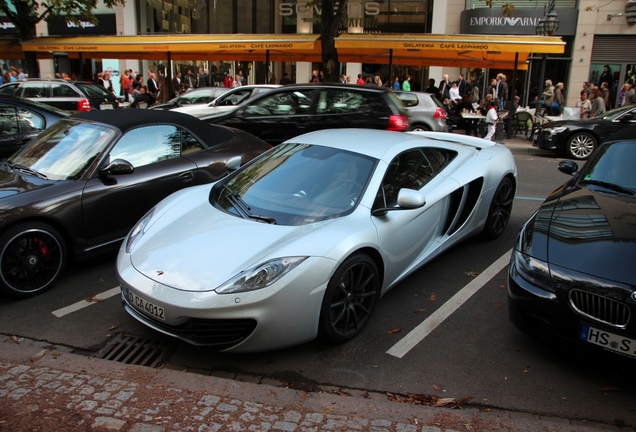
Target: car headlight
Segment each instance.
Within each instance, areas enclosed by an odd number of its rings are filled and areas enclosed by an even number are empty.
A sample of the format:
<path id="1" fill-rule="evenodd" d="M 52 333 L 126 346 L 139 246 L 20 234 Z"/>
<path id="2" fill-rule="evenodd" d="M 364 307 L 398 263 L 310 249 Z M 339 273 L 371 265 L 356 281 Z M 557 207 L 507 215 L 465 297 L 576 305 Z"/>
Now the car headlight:
<path id="1" fill-rule="evenodd" d="M 128 236 L 126 240 L 126 252 L 129 254 L 134 246 L 138 241 L 145 233 L 147 229 L 148 225 L 154 213 L 155 209 L 156 208 L 152 208 L 132 229 Z"/>
<path id="2" fill-rule="evenodd" d="M 552 281 L 550 273 L 549 264 L 541 260 L 532 257 L 519 251 L 513 250 L 511 261 L 512 270 L 516 272 L 520 277 L 540 288 L 550 292 L 554 292 L 552 285 Z"/>
<path id="3" fill-rule="evenodd" d="M 304 261 L 308 257 L 287 257 L 281 258 L 273 259 L 244 271 L 243 271 L 215 290 L 218 294 L 227 294 L 241 292 L 246 292 L 264 288 L 274 283 L 287 273 Z"/>
<path id="4" fill-rule="evenodd" d="M 561 133 L 567 130 L 568 130 L 568 128 L 563 126 L 559 127 L 556 127 L 549 129 L 549 133 L 553 135 Z"/>

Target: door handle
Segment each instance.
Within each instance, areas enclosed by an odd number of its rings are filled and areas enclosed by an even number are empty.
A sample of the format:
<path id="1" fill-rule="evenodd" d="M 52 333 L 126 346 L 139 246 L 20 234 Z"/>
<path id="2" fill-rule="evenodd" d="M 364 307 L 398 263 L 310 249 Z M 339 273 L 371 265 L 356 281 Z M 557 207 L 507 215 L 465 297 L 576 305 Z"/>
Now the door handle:
<path id="1" fill-rule="evenodd" d="M 178 178 L 179 178 L 180 181 L 183 181 L 188 182 L 193 180 L 194 178 L 192 171 L 188 171 L 188 172 L 181 173 Z"/>

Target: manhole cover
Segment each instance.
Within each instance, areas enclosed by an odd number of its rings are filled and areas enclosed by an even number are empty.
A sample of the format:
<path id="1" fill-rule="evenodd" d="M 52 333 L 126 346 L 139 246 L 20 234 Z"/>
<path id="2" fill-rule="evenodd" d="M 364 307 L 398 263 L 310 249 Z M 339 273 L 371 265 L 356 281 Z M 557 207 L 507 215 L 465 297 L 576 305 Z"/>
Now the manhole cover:
<path id="1" fill-rule="evenodd" d="M 175 347 L 175 343 L 170 343 L 124 334 L 119 334 L 114 337 L 99 351 L 93 355 L 93 357 L 129 364 L 156 368 L 162 365 L 168 356 Z"/>

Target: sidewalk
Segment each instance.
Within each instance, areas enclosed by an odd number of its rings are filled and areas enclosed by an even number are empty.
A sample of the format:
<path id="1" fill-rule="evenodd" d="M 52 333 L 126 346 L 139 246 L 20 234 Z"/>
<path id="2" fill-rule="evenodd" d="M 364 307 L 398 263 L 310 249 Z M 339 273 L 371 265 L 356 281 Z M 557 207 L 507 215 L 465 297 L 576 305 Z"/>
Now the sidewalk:
<path id="1" fill-rule="evenodd" d="M 211 431 L 368 431 L 425 432 L 482 431 L 575 432 L 625 431 L 633 429 L 571 421 L 566 419 L 492 410 L 483 412 L 473 408 L 459 410 L 393 402 L 384 395 L 342 390 L 317 392 L 307 392 L 268 385 L 237 381 L 179 371 L 135 366 L 73 354 L 67 348 L 34 341 L 0 336 L 0 431 L 22 432 L 27 431 L 120 431 L 124 432 Z"/>

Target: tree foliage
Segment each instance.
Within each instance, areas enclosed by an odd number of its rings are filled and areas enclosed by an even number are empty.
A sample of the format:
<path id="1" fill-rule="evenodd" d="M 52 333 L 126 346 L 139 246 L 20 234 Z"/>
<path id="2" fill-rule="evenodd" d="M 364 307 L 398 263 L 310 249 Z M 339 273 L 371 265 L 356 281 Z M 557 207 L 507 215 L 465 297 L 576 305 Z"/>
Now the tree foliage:
<path id="1" fill-rule="evenodd" d="M 501 7 L 502 11 L 503 14 L 509 17 L 511 17 L 514 13 L 516 9 L 514 5 L 510 3 L 502 3 Z M 481 0 L 479 1 L 484 1 L 487 6 L 491 8 L 492 8 L 494 4 L 494 0 Z"/>
<path id="2" fill-rule="evenodd" d="M 332 82 L 337 82 L 339 74 L 338 65 L 339 64 L 337 51 L 335 47 L 335 40 L 338 35 L 338 30 L 344 21 L 346 14 L 347 0 L 314 0 L 306 3 L 306 6 L 316 9 L 320 11 L 320 18 L 319 22 L 320 28 L 320 38 L 322 45 L 322 61 L 321 68 L 325 76 L 325 81 Z"/>
<path id="3" fill-rule="evenodd" d="M 51 17 L 63 16 L 69 21 L 78 24 L 81 19 L 96 25 L 98 21 L 93 12 L 98 4 L 98 0 L 54 0 L 46 1 L 24 0 L 0 0 L 0 12 L 4 15 L 14 24 L 19 38 L 23 40 L 28 40 L 36 37 L 36 24 Z M 27 69 L 31 76 L 37 76 L 38 68 L 35 53 L 26 53 Z M 105 6 L 112 9 L 119 4 L 124 5 L 126 0 L 102 0 Z"/>

